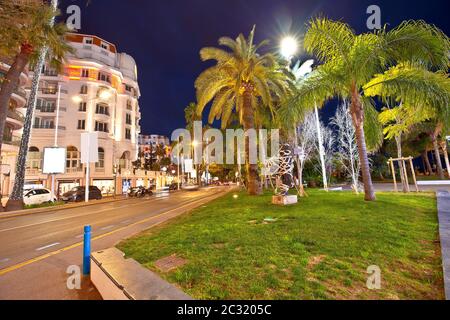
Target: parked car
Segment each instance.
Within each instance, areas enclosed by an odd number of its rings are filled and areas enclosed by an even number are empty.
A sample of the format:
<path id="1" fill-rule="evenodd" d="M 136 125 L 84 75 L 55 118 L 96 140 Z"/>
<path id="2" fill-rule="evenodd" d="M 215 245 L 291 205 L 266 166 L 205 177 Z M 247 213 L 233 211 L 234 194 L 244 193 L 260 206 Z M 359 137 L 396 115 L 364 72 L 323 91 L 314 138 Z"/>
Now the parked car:
<path id="1" fill-rule="evenodd" d="M 134 187 L 129 189 L 128 192 L 128 196 L 131 197 L 143 197 L 147 195 L 151 196 L 154 193 L 149 189 L 147 189 L 141 186 L 137 187 Z"/>
<path id="2" fill-rule="evenodd" d="M 51 191 L 47 189 L 41 188 L 43 189 L 38 189 L 26 190 L 24 193 L 24 201 L 25 205 L 39 205 L 45 203 L 49 203 L 57 200 L 55 196 L 52 197 Z"/>
<path id="3" fill-rule="evenodd" d="M 66 202 L 71 202 L 71 201 L 75 202 L 84 201 L 85 197 L 85 187 L 83 186 L 78 186 L 67 192 L 62 195 L 61 199 Z M 101 200 L 102 198 L 102 194 L 98 187 L 94 186 L 90 186 L 89 189 L 89 200 Z"/>

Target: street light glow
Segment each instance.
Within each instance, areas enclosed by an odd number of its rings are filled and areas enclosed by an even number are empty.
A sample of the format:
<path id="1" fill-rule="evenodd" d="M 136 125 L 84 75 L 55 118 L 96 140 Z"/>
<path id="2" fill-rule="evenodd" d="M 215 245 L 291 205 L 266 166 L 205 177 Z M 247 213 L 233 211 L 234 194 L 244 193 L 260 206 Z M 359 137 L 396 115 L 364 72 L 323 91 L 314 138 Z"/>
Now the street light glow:
<path id="1" fill-rule="evenodd" d="M 80 96 L 76 95 L 72 97 L 72 99 L 75 103 L 79 103 L 83 101 L 83 100 Z"/>
<path id="2" fill-rule="evenodd" d="M 101 90 L 99 93 L 99 98 L 101 98 L 103 100 L 108 100 L 111 96 L 112 95 L 110 91 L 105 89 L 106 90 Z"/>
<path id="3" fill-rule="evenodd" d="M 290 59 L 297 53 L 298 49 L 298 45 L 297 40 L 293 37 L 289 36 L 284 38 L 283 38 L 280 45 L 280 51 L 283 57 L 287 58 L 285 59 Z"/>

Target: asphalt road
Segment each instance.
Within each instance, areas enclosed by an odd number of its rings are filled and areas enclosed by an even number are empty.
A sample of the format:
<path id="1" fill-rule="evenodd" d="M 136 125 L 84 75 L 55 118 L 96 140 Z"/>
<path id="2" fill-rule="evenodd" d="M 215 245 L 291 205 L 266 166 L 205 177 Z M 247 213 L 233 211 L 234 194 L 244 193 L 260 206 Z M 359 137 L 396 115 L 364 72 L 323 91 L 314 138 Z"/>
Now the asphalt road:
<path id="1" fill-rule="evenodd" d="M 71 265 L 81 265 L 82 249 L 83 226 L 92 225 L 92 244 L 93 250 L 101 250 L 112 246 L 123 239 L 182 214 L 196 207 L 201 206 L 227 192 L 231 188 L 219 187 L 189 192 L 162 193 L 149 198 L 141 199 L 131 199 L 122 201 L 106 203 L 85 207 L 66 209 L 45 213 L 39 213 L 9 218 L 0 218 L 0 299 L 82 299 L 99 298 L 98 293 L 85 281 L 82 290 L 68 290 L 66 284 L 68 276 L 67 267 Z"/>

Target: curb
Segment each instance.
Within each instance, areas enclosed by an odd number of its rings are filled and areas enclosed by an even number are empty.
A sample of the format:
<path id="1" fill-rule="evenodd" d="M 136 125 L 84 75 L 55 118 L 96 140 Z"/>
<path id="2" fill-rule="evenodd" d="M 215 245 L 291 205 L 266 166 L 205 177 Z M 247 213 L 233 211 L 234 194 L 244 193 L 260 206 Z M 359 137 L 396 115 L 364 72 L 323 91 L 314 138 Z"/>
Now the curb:
<path id="1" fill-rule="evenodd" d="M 447 191 L 436 191 L 438 210 L 439 228 L 440 240 L 442 255 L 442 262 L 444 282 L 446 300 L 450 300 L 450 193 Z"/>

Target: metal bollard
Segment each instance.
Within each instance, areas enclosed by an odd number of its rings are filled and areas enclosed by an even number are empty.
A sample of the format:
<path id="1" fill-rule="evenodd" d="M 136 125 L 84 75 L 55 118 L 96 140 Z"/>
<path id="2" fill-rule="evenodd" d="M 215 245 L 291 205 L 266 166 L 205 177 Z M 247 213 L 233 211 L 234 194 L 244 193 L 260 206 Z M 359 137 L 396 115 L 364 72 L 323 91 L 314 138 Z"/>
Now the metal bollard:
<path id="1" fill-rule="evenodd" d="M 90 273 L 90 263 L 91 243 L 91 226 L 89 225 L 84 227 L 84 235 L 83 256 L 83 274 L 85 275 L 89 275 Z"/>

